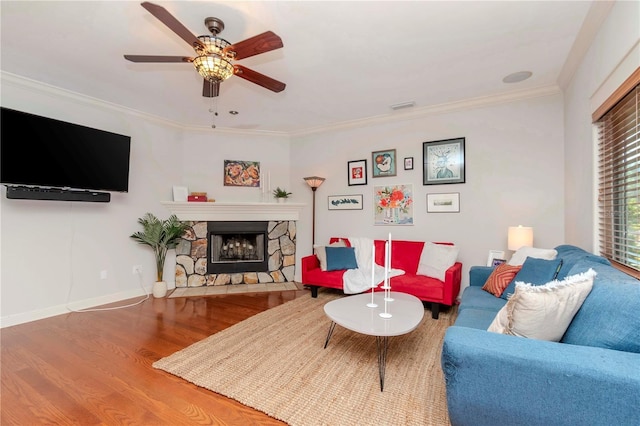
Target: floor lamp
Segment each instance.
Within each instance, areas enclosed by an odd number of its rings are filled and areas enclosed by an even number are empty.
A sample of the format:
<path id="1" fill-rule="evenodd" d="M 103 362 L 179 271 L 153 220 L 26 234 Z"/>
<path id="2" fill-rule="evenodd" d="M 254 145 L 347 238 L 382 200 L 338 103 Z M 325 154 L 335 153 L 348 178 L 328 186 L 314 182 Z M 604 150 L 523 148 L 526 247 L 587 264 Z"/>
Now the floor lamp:
<path id="1" fill-rule="evenodd" d="M 315 176 L 309 177 L 304 177 L 305 182 L 309 185 L 313 192 L 312 216 L 312 254 L 313 252 L 313 247 L 315 244 L 315 195 L 317 188 L 321 186 L 321 185 L 326 179 L 321 177 Z"/>

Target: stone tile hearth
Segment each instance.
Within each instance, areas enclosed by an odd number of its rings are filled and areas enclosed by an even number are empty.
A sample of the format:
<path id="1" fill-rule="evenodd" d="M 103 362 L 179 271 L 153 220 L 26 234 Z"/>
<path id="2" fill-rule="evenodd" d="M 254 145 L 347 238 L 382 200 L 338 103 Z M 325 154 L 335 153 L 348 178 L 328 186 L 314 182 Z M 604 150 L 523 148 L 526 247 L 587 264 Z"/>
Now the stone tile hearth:
<path id="1" fill-rule="evenodd" d="M 218 286 L 210 286 L 183 288 L 177 288 L 168 296 L 171 298 L 205 296 L 217 295 L 250 293 L 293 290 L 305 290 L 304 286 L 300 283 L 292 282 L 285 282 L 283 283 L 259 284 L 245 284 Z"/>

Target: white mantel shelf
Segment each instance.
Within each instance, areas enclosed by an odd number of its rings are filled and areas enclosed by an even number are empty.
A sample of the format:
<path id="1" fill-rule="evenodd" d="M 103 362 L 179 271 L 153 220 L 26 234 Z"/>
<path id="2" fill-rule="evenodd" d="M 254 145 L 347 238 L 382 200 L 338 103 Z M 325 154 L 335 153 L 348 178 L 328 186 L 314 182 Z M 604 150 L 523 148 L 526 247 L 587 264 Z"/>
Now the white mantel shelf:
<path id="1" fill-rule="evenodd" d="M 263 203 L 255 202 L 251 203 L 231 202 L 161 202 L 171 213 L 176 215 L 182 221 L 298 221 L 300 212 L 307 205 L 303 203 L 293 203 L 289 202 L 281 203 Z"/>

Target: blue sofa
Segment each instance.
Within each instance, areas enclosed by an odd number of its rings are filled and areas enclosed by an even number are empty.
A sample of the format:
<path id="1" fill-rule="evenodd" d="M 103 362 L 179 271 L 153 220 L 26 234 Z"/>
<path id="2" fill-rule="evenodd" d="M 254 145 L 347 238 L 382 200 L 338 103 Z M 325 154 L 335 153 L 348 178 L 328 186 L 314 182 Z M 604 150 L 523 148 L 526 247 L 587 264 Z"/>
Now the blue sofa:
<path id="1" fill-rule="evenodd" d="M 448 408 L 451 424 L 455 426 L 510 425 L 573 425 L 640 425 L 640 281 L 612 267 L 608 260 L 571 245 L 562 245 L 555 248 L 563 262 L 557 276 L 557 280 L 592 269 L 597 272 L 592 289 L 566 331 L 560 342 L 537 340 L 486 331 L 499 310 L 507 301 L 484 291 L 482 287 L 492 271 L 491 267 L 475 266 L 470 269 L 470 286 L 464 290 L 456 323 L 446 331 L 442 351 L 441 363 L 445 377 Z"/>

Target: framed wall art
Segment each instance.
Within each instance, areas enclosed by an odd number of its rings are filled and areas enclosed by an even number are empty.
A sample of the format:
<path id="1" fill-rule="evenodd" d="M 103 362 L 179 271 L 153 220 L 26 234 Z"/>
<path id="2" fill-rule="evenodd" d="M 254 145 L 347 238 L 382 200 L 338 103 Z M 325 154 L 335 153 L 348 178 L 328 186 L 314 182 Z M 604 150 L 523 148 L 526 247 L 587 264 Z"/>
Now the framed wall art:
<path id="1" fill-rule="evenodd" d="M 405 158 L 404 159 L 404 170 L 413 170 L 413 157 L 407 157 Z"/>
<path id="2" fill-rule="evenodd" d="M 461 183 L 465 183 L 465 138 L 457 138 L 423 143 L 423 185 L 442 184 Z"/>
<path id="3" fill-rule="evenodd" d="M 435 213 L 460 212 L 460 193 L 431 193 L 427 195 L 427 213 Z"/>
<path id="4" fill-rule="evenodd" d="M 397 184 L 399 185 L 377 186 L 374 187 L 374 225 L 413 225 L 413 203 L 412 184 Z"/>
<path id="5" fill-rule="evenodd" d="M 396 152 L 395 148 L 390 150 L 376 151 L 372 152 L 372 175 L 374 178 L 381 177 L 392 176 L 396 176 L 397 172 L 396 171 L 397 167 Z"/>
<path id="6" fill-rule="evenodd" d="M 255 187 L 260 187 L 260 162 L 252 161 L 224 160 L 224 186 Z"/>
<path id="7" fill-rule="evenodd" d="M 361 185 L 367 185 L 367 159 L 362 160 L 348 161 L 348 186 Z"/>
<path id="8" fill-rule="evenodd" d="M 355 195 L 336 195 L 328 196 L 328 210 L 363 210 L 363 194 L 357 194 Z"/>

